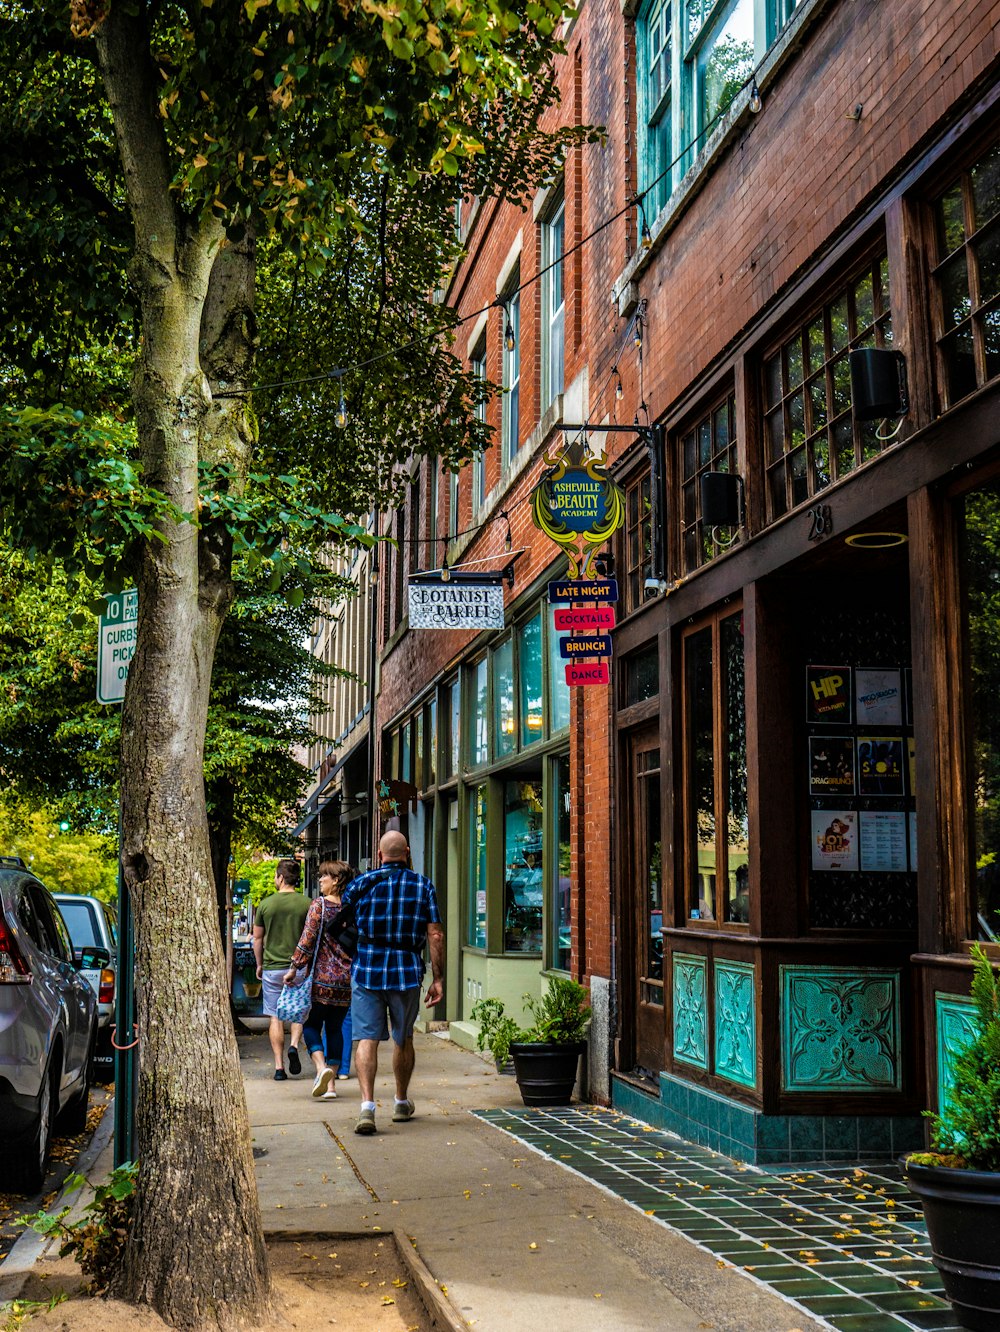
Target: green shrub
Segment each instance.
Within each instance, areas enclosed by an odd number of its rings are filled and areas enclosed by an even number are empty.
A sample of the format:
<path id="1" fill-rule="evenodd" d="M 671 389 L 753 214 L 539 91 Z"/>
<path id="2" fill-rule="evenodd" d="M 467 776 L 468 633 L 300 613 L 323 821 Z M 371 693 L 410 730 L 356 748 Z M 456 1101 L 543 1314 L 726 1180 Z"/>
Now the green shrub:
<path id="1" fill-rule="evenodd" d="M 976 945 L 972 953 L 975 964 L 971 988 L 977 1016 L 977 1034 L 955 1059 L 955 1078 L 942 1114 L 926 1112 L 932 1123 L 931 1138 L 933 1153 L 916 1154 L 910 1158 L 917 1164 L 937 1164 L 982 1171 L 1000 1172 L 1000 980 L 982 946 Z"/>
<path id="2" fill-rule="evenodd" d="M 591 1015 L 586 988 L 570 978 L 557 976 L 552 978 L 540 999 L 524 994 L 525 1008 L 533 1020 L 530 1027 L 522 1029 L 506 1012 L 502 1001 L 495 998 L 478 999 L 469 1016 L 481 1025 L 476 1044 L 480 1050 L 489 1049 L 498 1065 L 506 1063 L 510 1056 L 511 1043 L 542 1043 L 577 1044 L 585 1038 Z"/>
<path id="3" fill-rule="evenodd" d="M 96 1187 L 91 1201 L 84 1207 L 78 1220 L 66 1222 L 71 1207 L 65 1207 L 55 1214 L 42 1211 L 18 1218 L 20 1223 L 29 1225 L 40 1234 L 61 1239 L 60 1257 L 73 1254 L 85 1275 L 91 1278 L 91 1289 L 95 1294 L 104 1291 L 116 1269 L 131 1221 L 137 1167 L 136 1163 L 126 1163 L 115 1168 L 107 1182 Z M 65 1187 L 69 1190 L 83 1187 L 88 1181 L 82 1174 L 75 1174 L 67 1179 Z"/>

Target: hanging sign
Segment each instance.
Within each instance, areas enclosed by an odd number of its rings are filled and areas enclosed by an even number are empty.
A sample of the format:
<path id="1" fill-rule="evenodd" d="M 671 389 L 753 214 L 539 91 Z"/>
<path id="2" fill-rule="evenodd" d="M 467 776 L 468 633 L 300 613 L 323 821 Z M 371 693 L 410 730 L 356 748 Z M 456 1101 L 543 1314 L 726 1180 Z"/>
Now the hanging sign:
<path id="1" fill-rule="evenodd" d="M 586 578 L 590 575 L 591 563 L 598 547 L 602 545 L 623 525 L 625 517 L 624 491 L 608 476 L 605 466 L 606 455 L 602 453 L 582 465 L 570 465 L 567 455 L 554 459 L 546 456 L 545 462 L 555 469 L 542 479 L 532 492 L 532 514 L 535 525 L 567 553 L 570 579 Z"/>
<path id="2" fill-rule="evenodd" d="M 618 588 L 617 581 L 613 579 L 574 579 L 548 582 L 548 603 L 564 602 L 573 604 L 584 602 L 603 604 L 610 604 L 618 601 Z"/>
<path id="3" fill-rule="evenodd" d="M 590 634 L 560 639 L 560 653 L 563 658 L 571 659 L 608 657 L 612 656 L 612 641 L 610 635 Z"/>
<path id="4" fill-rule="evenodd" d="M 574 607 L 567 609 L 556 609 L 553 613 L 554 630 L 559 631 L 590 630 L 613 628 L 616 622 L 614 606 L 601 606 L 599 607 Z"/>
<path id="5" fill-rule="evenodd" d="M 609 664 L 605 661 L 591 663 L 575 662 L 568 663 L 565 668 L 566 682 L 568 686 L 607 685 L 610 681 L 610 671 Z"/>
<path id="6" fill-rule="evenodd" d="M 502 629 L 504 625 L 504 594 L 502 584 L 484 583 L 480 584 L 464 582 L 409 582 L 408 587 L 408 601 L 409 628 L 414 629 Z"/>
<path id="7" fill-rule="evenodd" d="M 411 805 L 416 809 L 418 797 L 418 788 L 412 784 L 396 779 L 383 779 L 378 782 L 377 795 L 379 814 L 383 822 L 393 817 L 398 817 Z"/>
<path id="8" fill-rule="evenodd" d="M 98 649 L 97 702 L 101 704 L 115 704 L 123 702 L 129 665 L 135 650 L 138 618 L 138 593 L 134 588 L 121 593 L 109 595 L 105 598 L 105 608 L 100 620 Z"/>

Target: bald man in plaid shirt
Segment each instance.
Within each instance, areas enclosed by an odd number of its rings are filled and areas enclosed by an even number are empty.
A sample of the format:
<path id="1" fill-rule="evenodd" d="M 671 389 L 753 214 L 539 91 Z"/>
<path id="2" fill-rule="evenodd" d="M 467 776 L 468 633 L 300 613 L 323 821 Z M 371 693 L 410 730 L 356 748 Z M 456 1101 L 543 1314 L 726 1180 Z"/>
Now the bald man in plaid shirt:
<path id="1" fill-rule="evenodd" d="M 355 878 L 342 893 L 342 910 L 352 913 L 358 932 L 358 944 L 352 967 L 352 1035 L 357 1044 L 355 1060 L 363 1103 L 354 1132 L 365 1135 L 376 1133 L 374 1089 L 379 1043 L 392 1035 L 395 1088 L 393 1123 L 403 1123 L 413 1118 L 416 1109 L 407 1092 L 415 1061 L 412 1035 L 425 968 L 423 956 L 425 942 L 430 948 L 432 979 L 425 1001 L 429 1008 L 440 1002 L 443 992 L 444 936 L 433 882 L 409 868 L 409 848 L 404 834 L 395 831 L 384 834 L 379 843 L 381 867 Z"/>

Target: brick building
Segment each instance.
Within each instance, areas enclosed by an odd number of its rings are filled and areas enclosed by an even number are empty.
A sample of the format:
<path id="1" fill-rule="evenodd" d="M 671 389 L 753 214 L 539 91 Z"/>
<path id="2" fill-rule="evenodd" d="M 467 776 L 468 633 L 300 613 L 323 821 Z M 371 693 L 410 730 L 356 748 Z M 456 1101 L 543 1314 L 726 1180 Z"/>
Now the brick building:
<path id="1" fill-rule="evenodd" d="M 938 1104 L 967 1015 L 968 946 L 1000 930 L 1000 873 L 996 869 L 994 585 L 1000 514 L 997 396 L 1000 371 L 1000 74 L 995 6 L 834 0 L 647 0 L 638 6 L 587 0 L 569 31 L 560 69 L 565 112 L 608 128 L 607 143 L 575 151 L 528 211 L 464 199 L 457 218 L 468 252 L 448 286 L 469 363 L 506 390 L 491 409 L 494 445 L 455 478 L 424 462 L 390 528 L 401 542 L 380 584 L 380 676 L 374 750 L 379 778 L 413 785 L 402 815 L 418 864 L 433 874 L 447 906 L 448 972 L 443 1012 L 461 1037 L 475 997 L 538 992 L 549 969 L 586 979 L 596 1008 L 588 1075 L 592 1095 L 738 1156 L 765 1161 L 893 1155 L 920 1139 L 920 1108 Z M 532 527 L 529 500 L 569 422 L 588 422 L 587 447 L 606 451 L 627 497 L 627 522 L 611 553 L 620 589 L 610 688 L 566 689 L 545 586 L 566 567 L 556 547 Z M 503 575 L 505 628 L 481 632 L 411 629 L 406 615 L 408 580 L 442 567 Z M 852 382 L 852 354 L 863 350 L 885 400 L 872 420 Z M 702 511 L 719 493 L 736 511 Z M 635 422 L 656 432 L 602 432 Z"/>

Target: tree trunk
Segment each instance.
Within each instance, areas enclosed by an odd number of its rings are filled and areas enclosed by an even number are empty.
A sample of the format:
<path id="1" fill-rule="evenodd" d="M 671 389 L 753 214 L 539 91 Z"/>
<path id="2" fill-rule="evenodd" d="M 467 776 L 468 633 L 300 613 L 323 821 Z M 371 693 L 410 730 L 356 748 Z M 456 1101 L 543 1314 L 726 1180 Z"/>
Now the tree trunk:
<path id="1" fill-rule="evenodd" d="M 139 1166 L 134 1221 L 111 1292 L 129 1302 L 150 1306 L 176 1328 L 200 1329 L 259 1319 L 269 1307 L 270 1281 L 253 1168 L 250 1130 L 225 977 L 205 804 L 203 753 L 210 681 L 216 644 L 232 595 L 228 534 L 180 520 L 162 524 L 163 541 L 146 541 L 138 555 L 139 626 L 122 717 L 123 867 L 135 914 L 139 1076 L 136 1131 Z M 143 337 L 134 383 L 138 438 L 145 482 L 164 490 L 183 514 L 197 512 L 199 461 L 229 460 L 237 480 L 246 473 L 250 439 L 242 399 L 213 399 L 213 381 L 220 365 L 245 373 L 252 362 L 253 330 L 245 310 L 253 285 L 253 244 L 226 249 L 218 223 L 182 214 L 170 191 L 170 166 L 155 101 L 159 77 L 151 63 L 143 10 L 115 4 L 98 35 L 98 50 L 116 128 L 136 235 L 136 255 L 129 271 L 143 316 Z"/>
<path id="2" fill-rule="evenodd" d="M 234 791 L 232 783 L 225 777 L 212 784 L 211 795 L 212 812 L 209 819 L 209 834 L 210 852 L 220 927 L 220 935 L 224 949 L 228 941 L 226 937 L 229 875 L 234 813 Z"/>

